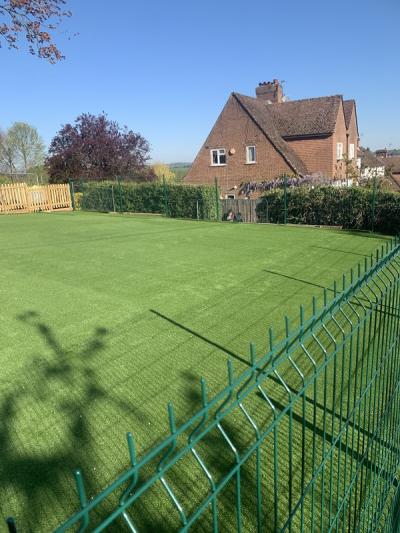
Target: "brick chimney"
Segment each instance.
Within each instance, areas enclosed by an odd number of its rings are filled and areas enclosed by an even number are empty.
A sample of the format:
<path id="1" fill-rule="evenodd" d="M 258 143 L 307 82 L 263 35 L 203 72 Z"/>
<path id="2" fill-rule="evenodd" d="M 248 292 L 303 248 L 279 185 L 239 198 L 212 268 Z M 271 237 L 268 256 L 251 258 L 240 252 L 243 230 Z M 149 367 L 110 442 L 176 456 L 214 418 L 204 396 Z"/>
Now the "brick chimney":
<path id="1" fill-rule="evenodd" d="M 271 103 L 283 103 L 283 90 L 281 85 L 277 79 L 275 79 L 271 82 L 261 82 L 256 89 L 256 97 L 268 101 Z"/>

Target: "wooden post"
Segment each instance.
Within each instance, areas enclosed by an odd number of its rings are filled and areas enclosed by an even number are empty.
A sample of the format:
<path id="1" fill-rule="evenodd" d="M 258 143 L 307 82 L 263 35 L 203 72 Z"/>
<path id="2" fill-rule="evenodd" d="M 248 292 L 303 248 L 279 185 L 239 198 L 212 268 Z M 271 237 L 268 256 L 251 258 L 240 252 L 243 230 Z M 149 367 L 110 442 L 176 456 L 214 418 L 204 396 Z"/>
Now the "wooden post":
<path id="1" fill-rule="evenodd" d="M 50 186 L 48 186 L 44 188 L 47 200 L 48 210 L 51 211 L 53 210 L 53 206 L 52 197 L 51 193 Z"/>
<path id="2" fill-rule="evenodd" d="M 25 183 L 24 185 L 24 190 L 26 199 L 26 203 L 28 212 L 32 212 L 33 210 L 32 202 L 31 199 L 31 195 L 30 190 L 29 190 L 27 185 Z"/>

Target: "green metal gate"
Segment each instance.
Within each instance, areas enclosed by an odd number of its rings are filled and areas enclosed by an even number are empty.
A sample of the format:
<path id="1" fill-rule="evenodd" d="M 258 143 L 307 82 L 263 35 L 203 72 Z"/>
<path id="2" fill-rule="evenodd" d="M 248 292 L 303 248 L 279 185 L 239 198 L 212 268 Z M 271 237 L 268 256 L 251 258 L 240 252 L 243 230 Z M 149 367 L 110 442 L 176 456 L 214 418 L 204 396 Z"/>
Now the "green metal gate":
<path id="1" fill-rule="evenodd" d="M 284 339 L 275 339 L 272 331 L 266 332 L 269 348 L 267 353 L 259 354 L 251 343 L 247 370 L 238 376 L 231 360 L 227 361 L 227 386 L 218 395 L 209 398 L 206 382 L 202 379 L 199 388 L 202 408 L 178 427 L 172 405 L 168 406 L 169 437 L 141 457 L 137 457 L 132 434 L 127 435 L 127 452 L 131 465 L 116 481 L 92 499 L 87 498 L 82 472 L 75 474 L 81 510 L 59 527 L 57 531 L 129 531 L 248 531 L 270 532 L 397 531 L 399 526 L 399 501 L 398 482 L 400 434 L 400 243 L 394 240 L 343 278 L 341 285 L 325 289 L 323 306 L 317 307 L 316 299 L 299 309 L 298 323 L 293 324 L 286 317 Z"/>

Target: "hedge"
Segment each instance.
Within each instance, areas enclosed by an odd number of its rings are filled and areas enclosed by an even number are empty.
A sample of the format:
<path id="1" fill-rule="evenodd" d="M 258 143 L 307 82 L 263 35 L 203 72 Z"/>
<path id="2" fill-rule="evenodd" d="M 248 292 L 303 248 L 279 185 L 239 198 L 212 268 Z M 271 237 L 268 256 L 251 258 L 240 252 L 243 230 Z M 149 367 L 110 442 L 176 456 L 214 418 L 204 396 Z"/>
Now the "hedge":
<path id="1" fill-rule="evenodd" d="M 80 204 L 82 209 L 87 210 L 147 213 L 159 213 L 178 218 L 195 218 L 215 220 L 217 216 L 217 211 L 215 190 L 214 186 L 198 186 L 179 184 L 167 184 L 165 189 L 163 183 L 146 183 L 140 184 L 121 182 L 98 182 L 94 183 L 86 183 L 81 186 L 82 196 Z"/>
<path id="2" fill-rule="evenodd" d="M 347 229 L 362 230 L 372 230 L 387 234 L 400 234 L 400 194 L 395 192 L 377 192 L 375 202 L 375 215 L 373 221 L 373 192 L 369 189 L 364 189 L 359 187 L 345 188 L 339 188 L 328 186 L 311 189 L 301 188 L 289 188 L 287 192 L 287 222 L 297 224 L 340 226 Z M 284 190 L 274 190 L 263 196 L 257 207 L 257 217 L 260 222 L 267 222 L 284 223 Z"/>

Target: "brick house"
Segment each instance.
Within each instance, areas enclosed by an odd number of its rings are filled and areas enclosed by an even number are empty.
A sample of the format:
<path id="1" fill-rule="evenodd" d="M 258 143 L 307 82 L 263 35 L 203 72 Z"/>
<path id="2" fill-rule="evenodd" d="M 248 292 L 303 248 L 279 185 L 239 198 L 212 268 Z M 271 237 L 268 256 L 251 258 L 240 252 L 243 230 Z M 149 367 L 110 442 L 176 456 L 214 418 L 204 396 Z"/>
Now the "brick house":
<path id="1" fill-rule="evenodd" d="M 396 155 L 390 155 L 387 149 L 382 150 L 376 150 L 375 154 L 384 166 L 390 183 L 393 189 L 400 192 L 400 156 Z"/>
<path id="2" fill-rule="evenodd" d="M 376 157 L 368 148 L 359 147 L 357 165 L 360 170 L 360 178 L 366 180 L 370 180 L 376 178 L 385 178 L 385 167 L 381 160 Z"/>
<path id="3" fill-rule="evenodd" d="M 290 101 L 283 96 L 282 86 L 277 79 L 272 82 L 262 83 L 256 89 L 256 98 L 232 93 L 195 159 L 185 179 L 186 183 L 201 184 L 213 183 L 217 177 L 223 195 L 233 197 L 239 194 L 240 186 L 245 182 L 256 182 L 270 180 L 282 175 L 319 175 L 334 179 L 345 179 L 349 171 L 346 159 L 356 162 L 359 139 L 355 100 L 344 101 L 341 95 Z"/>

